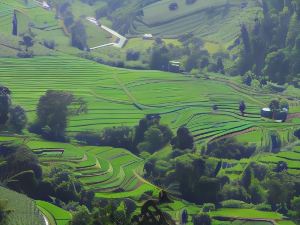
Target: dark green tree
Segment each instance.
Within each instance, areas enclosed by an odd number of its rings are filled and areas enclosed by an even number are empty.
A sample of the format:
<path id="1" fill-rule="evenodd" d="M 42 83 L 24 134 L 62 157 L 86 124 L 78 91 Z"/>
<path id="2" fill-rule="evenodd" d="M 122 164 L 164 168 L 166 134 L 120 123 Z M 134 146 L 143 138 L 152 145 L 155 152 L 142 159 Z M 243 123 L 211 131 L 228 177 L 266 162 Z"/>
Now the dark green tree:
<path id="1" fill-rule="evenodd" d="M 77 21 L 71 28 L 71 42 L 72 46 L 76 47 L 81 50 L 85 50 L 88 48 L 87 41 L 87 37 L 85 28 L 82 22 L 81 21 Z"/>
<path id="2" fill-rule="evenodd" d="M 6 87 L 2 86 L 0 86 L 0 128 L 7 122 L 8 118 L 9 110 L 11 103 L 10 94 L 11 94 L 10 90 Z"/>
<path id="3" fill-rule="evenodd" d="M 202 213 L 202 214 L 194 216 L 193 219 L 193 224 L 196 225 L 211 225 L 212 223 L 212 221 L 209 215 L 207 214 Z"/>
<path id="4" fill-rule="evenodd" d="M 46 138 L 54 140 L 64 140 L 65 134 L 65 130 L 67 126 L 68 116 L 77 115 L 87 111 L 86 102 L 79 98 L 75 98 L 75 96 L 67 92 L 61 91 L 48 90 L 39 100 L 36 111 L 37 115 L 37 119 L 36 123 L 32 127 L 31 131 L 42 134 Z"/>
<path id="5" fill-rule="evenodd" d="M 21 106 L 15 106 L 11 108 L 9 114 L 9 125 L 15 132 L 19 133 L 23 132 L 22 131 L 25 127 L 27 123 L 27 119 L 26 112 Z"/>
<path id="6" fill-rule="evenodd" d="M 172 144 L 174 149 L 179 149 L 183 150 L 188 149 L 194 149 L 194 139 L 192 135 L 189 131 L 188 128 L 184 127 L 180 127 L 177 131 L 177 136 L 172 140 Z"/>

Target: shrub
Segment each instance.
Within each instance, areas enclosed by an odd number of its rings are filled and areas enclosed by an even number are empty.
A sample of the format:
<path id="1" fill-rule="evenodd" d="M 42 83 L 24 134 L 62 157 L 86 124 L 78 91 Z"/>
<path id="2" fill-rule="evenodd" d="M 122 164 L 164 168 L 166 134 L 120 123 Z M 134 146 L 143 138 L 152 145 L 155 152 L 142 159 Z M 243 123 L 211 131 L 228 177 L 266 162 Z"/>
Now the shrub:
<path id="1" fill-rule="evenodd" d="M 194 3 L 198 0 L 187 0 L 185 1 L 187 5 L 195 4 Z"/>
<path id="2" fill-rule="evenodd" d="M 137 61 L 140 57 L 140 52 L 132 50 L 128 50 L 126 54 L 126 59 L 129 61 Z"/>
<path id="3" fill-rule="evenodd" d="M 255 206 L 256 211 L 257 210 L 264 211 L 272 211 L 272 209 L 271 205 L 264 203 L 262 203 Z"/>
<path id="4" fill-rule="evenodd" d="M 206 203 L 203 205 L 202 212 L 206 212 L 215 211 L 216 207 L 215 208 L 215 204 L 211 203 Z"/>
<path id="5" fill-rule="evenodd" d="M 55 49 L 56 44 L 54 40 L 44 40 L 43 43 L 44 46 L 50 49 Z"/>
<path id="6" fill-rule="evenodd" d="M 85 144 L 90 145 L 100 145 L 100 135 L 92 132 L 81 132 L 77 134 L 76 133 L 75 139 Z"/>
<path id="7" fill-rule="evenodd" d="M 205 213 L 198 215 L 194 216 L 192 220 L 193 220 L 193 224 L 196 225 L 211 225 L 212 222 L 210 216 L 207 214 L 203 214 Z"/>
<path id="8" fill-rule="evenodd" d="M 173 11 L 178 9 L 178 4 L 176 3 L 171 3 L 169 6 L 169 10 Z"/>
<path id="9" fill-rule="evenodd" d="M 243 201 L 231 199 L 230 200 L 226 200 L 221 202 L 222 207 L 227 208 L 252 208 L 253 206 L 253 205 L 246 203 Z"/>
<path id="10" fill-rule="evenodd" d="M 32 50 L 27 50 L 29 51 L 21 51 L 17 53 L 17 57 L 22 58 L 33 58 L 34 54 Z"/>

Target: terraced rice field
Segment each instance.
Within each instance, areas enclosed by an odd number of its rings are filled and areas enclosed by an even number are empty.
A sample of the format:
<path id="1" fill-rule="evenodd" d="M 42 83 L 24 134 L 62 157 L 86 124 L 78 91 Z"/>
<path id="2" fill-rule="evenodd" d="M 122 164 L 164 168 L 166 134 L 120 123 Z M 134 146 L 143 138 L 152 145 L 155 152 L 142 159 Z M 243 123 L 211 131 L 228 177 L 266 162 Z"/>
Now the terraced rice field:
<path id="1" fill-rule="evenodd" d="M 278 162 L 283 161 L 287 163 L 288 167 L 288 173 L 292 174 L 293 175 L 300 176 L 300 146 L 295 146 L 289 151 L 284 151 L 280 152 L 277 154 L 266 154 L 259 158 L 259 161 L 272 165 L 275 167 Z"/>
<path id="2" fill-rule="evenodd" d="M 257 13 L 262 12 L 256 1 L 251 0 L 243 1 L 247 5 L 242 5 L 242 1 L 237 0 L 232 0 L 229 2 L 225 0 L 213 0 L 209 1 L 201 0 L 197 0 L 194 4 L 188 5 L 182 0 L 163 0 L 144 7 L 143 12 L 144 15 L 136 18 L 132 25 L 130 33 L 137 34 L 151 33 L 156 35 L 175 36 L 191 32 L 196 36 L 212 41 L 220 43 L 226 43 L 233 40 L 239 32 L 239 21 L 247 24 L 252 23 Z M 175 2 L 178 4 L 178 9 L 173 11 L 169 10 L 169 5 Z"/>
<path id="3" fill-rule="evenodd" d="M 36 203 L 38 207 L 43 213 L 46 217 L 49 223 L 49 225 L 69 225 L 72 218 L 72 217 L 71 213 L 60 208 L 54 205 L 47 202 L 41 201 L 36 201 Z"/>
<path id="4" fill-rule="evenodd" d="M 112 68 L 82 59 L 62 55 L 55 57 L 40 57 L 32 59 L 0 59 L 0 71 L 1 83 L 11 88 L 14 103 L 24 106 L 31 122 L 35 119 L 35 108 L 39 98 L 49 89 L 66 90 L 71 92 L 87 101 L 88 105 L 88 113 L 71 118 L 68 127 L 69 135 L 79 131 L 92 130 L 98 131 L 105 127 L 119 126 L 124 125 L 133 126 L 147 114 L 158 113 L 162 116 L 162 123 L 168 124 L 174 131 L 182 125 L 187 126 L 192 132 L 197 143 L 201 144 L 216 138 L 234 133 L 249 131 L 253 128 L 257 128 L 266 130 L 275 129 L 279 130 L 290 129 L 290 134 L 300 123 L 292 122 L 282 124 L 262 119 L 259 114 L 261 107 L 265 106 L 274 95 L 262 94 L 252 95 L 251 89 L 237 87 L 230 81 L 215 79 L 213 76 L 209 79 L 186 77 L 182 75 L 155 71 L 138 71 Z M 238 104 L 242 100 L 246 101 L 247 108 L 246 113 L 243 117 L 238 110 Z M 212 111 L 212 105 L 218 105 L 218 111 Z"/>
<path id="5" fill-rule="evenodd" d="M 80 146 L 64 143 L 59 143 L 36 140 L 29 140 L 25 144 L 36 153 L 43 152 L 38 155 L 42 164 L 46 169 L 56 165 L 63 165 L 68 167 L 79 181 L 84 185 L 85 189 L 89 190 L 93 190 L 98 198 L 114 198 L 129 197 L 138 200 L 143 193 L 149 191 L 155 194 L 160 190 L 142 178 L 144 161 L 126 150 L 108 147 L 100 147 Z M 63 153 L 56 151 L 63 150 Z"/>

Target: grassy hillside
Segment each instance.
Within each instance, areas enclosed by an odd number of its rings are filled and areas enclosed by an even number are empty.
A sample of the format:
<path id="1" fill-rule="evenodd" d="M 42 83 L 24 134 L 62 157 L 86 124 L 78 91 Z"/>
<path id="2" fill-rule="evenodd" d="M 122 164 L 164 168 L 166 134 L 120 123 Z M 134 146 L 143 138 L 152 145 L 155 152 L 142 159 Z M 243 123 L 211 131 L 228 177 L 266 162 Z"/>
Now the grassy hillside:
<path id="1" fill-rule="evenodd" d="M 0 56 L 15 56 L 20 50 L 19 42 L 21 38 L 12 35 L 12 23 L 13 13 L 16 12 L 18 23 L 18 32 L 19 36 L 30 28 L 34 35 L 35 43 L 33 50 L 35 55 L 45 55 L 54 54 L 56 53 L 42 46 L 44 41 L 54 41 L 56 45 L 57 50 L 73 54 L 79 53 L 80 51 L 70 46 L 70 35 L 64 26 L 63 21 L 57 18 L 55 10 L 53 9 L 49 11 L 44 9 L 38 5 L 32 0 L 28 0 L 29 4 L 25 5 L 23 0 L 4 0 L 0 2 L 0 49 L 1 51 Z M 111 35 L 85 20 L 85 16 L 93 16 L 94 9 L 78 1 L 77 1 L 73 8 L 75 20 L 82 19 L 87 35 L 87 43 L 89 47 L 92 47 L 111 42 Z"/>
<path id="2" fill-rule="evenodd" d="M 8 204 L 7 206 L 9 210 L 13 210 L 11 214 L 9 214 L 8 221 L 8 225 L 42 225 L 46 224 L 41 213 L 38 209 L 34 201 L 23 195 L 7 189 L 0 186 L 0 200 L 3 201 L 7 202 Z"/>
<path id="3" fill-rule="evenodd" d="M 137 34 L 148 33 L 152 33 L 156 35 L 171 36 L 177 36 L 186 33 L 192 32 L 195 36 L 203 38 L 206 40 L 213 41 L 220 43 L 226 43 L 231 41 L 239 34 L 240 26 L 239 28 L 240 23 L 252 23 L 257 13 L 261 11 L 255 0 L 249 0 L 245 1 L 237 0 L 228 1 L 224 0 L 216 0 L 210 1 L 198 0 L 193 4 L 187 5 L 184 0 L 170 1 L 172 0 L 164 0 L 147 6 L 143 9 L 144 15 L 137 18 L 133 23 L 131 32 Z M 169 5 L 175 2 L 178 4 L 178 9 L 173 11 L 169 10 Z"/>

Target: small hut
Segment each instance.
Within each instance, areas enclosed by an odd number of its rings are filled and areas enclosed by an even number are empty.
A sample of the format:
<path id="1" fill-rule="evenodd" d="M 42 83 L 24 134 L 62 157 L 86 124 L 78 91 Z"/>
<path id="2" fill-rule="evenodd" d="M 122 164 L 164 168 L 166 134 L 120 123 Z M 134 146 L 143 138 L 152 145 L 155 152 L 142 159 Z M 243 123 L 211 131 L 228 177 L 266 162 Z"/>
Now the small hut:
<path id="1" fill-rule="evenodd" d="M 261 115 L 262 117 L 272 119 L 273 115 L 273 113 L 270 108 L 265 108 L 261 109 Z"/>
<path id="2" fill-rule="evenodd" d="M 270 108 L 264 108 L 262 109 L 261 110 L 261 116 L 265 118 L 273 119 L 279 122 L 283 122 L 286 121 L 288 114 L 288 109 L 286 108 L 281 109 L 283 110 L 273 112 Z"/>
<path id="3" fill-rule="evenodd" d="M 180 69 L 181 63 L 177 61 L 169 61 L 168 71 L 170 72 L 179 73 L 180 71 Z"/>
<path id="4" fill-rule="evenodd" d="M 151 34 L 144 34 L 143 36 L 143 40 L 152 40 L 153 39 L 153 35 Z"/>

